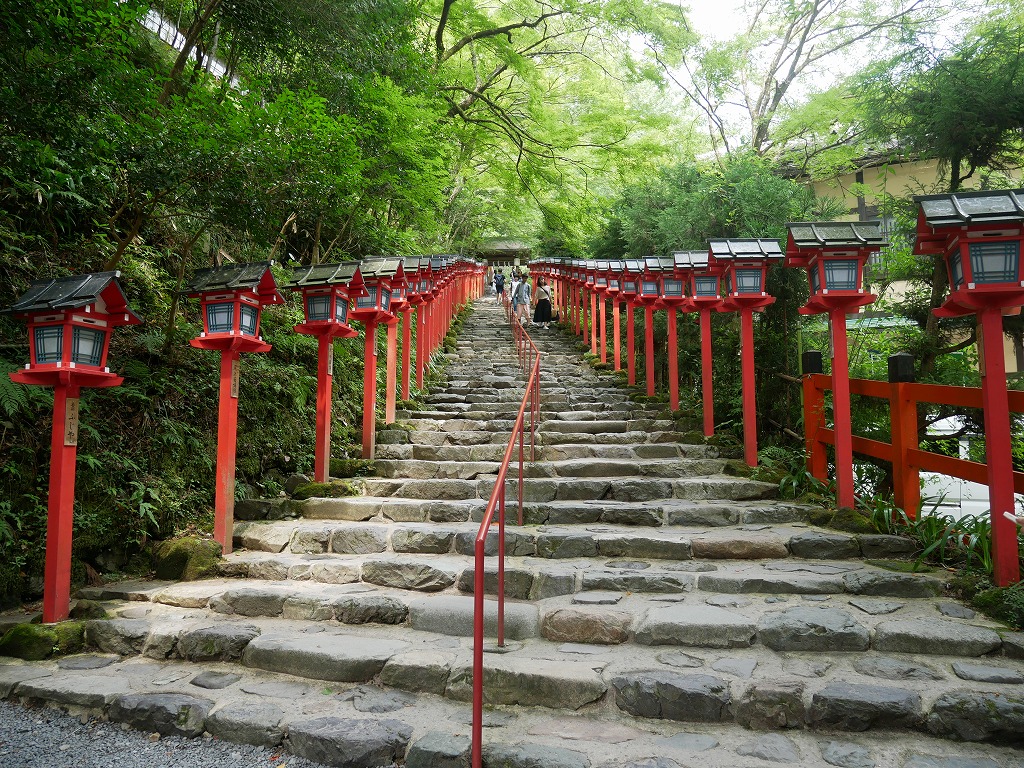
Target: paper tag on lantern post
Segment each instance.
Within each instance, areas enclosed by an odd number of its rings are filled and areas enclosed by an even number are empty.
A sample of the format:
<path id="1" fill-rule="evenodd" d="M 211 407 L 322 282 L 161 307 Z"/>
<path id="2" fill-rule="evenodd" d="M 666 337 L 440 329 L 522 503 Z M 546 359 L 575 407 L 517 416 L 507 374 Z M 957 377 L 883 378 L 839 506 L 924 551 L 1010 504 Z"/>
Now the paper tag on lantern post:
<path id="1" fill-rule="evenodd" d="M 239 396 L 240 370 L 240 359 L 235 355 L 232 360 L 231 375 L 231 397 L 237 399 Z"/>
<path id="2" fill-rule="evenodd" d="M 333 375 L 334 363 L 334 345 L 333 340 L 330 340 L 328 348 L 328 358 L 327 363 L 328 375 Z"/>
<path id="3" fill-rule="evenodd" d="M 77 441 L 79 426 L 79 398 L 68 398 L 66 401 L 65 413 L 64 436 L 64 446 L 77 446 Z"/>

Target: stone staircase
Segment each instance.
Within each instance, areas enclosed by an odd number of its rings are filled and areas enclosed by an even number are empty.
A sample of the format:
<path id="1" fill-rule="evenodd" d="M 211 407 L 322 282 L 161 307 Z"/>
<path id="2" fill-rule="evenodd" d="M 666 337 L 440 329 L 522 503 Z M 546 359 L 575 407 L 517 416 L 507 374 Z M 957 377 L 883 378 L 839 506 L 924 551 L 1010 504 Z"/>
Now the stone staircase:
<path id="1" fill-rule="evenodd" d="M 545 354 L 537 460 L 525 466 L 523 527 L 516 526 L 516 481 L 507 490 L 506 647 L 489 646 L 485 661 L 485 765 L 519 768 L 753 766 L 771 763 L 899 768 L 1020 766 L 1024 736 L 1024 638 L 941 596 L 942 576 L 894 572 L 868 563 L 909 556 L 908 543 L 896 537 L 837 534 L 808 525 L 809 508 L 776 498 L 776 487 L 746 479 L 737 463 L 703 441 L 687 442 L 695 425 L 629 399 L 630 392 L 585 366 L 561 331 L 536 329 L 532 334 Z M 148 730 L 278 746 L 313 760 L 336 766 L 466 766 L 470 722 L 473 543 L 522 394 L 522 383 L 500 309 L 481 299 L 450 359 L 447 385 L 378 436 L 378 477 L 363 479 L 361 496 L 239 503 L 234 553 L 225 559 L 219 580 L 127 583 L 83 590 L 80 597 L 103 601 L 113 619 L 89 621 L 86 636 L 96 653 L 49 662 L 0 665 L 0 696 L 103 715 Z M 496 590 L 496 566 L 491 560 L 484 589 Z M 495 632 L 494 602 L 488 601 L 488 632 Z"/>

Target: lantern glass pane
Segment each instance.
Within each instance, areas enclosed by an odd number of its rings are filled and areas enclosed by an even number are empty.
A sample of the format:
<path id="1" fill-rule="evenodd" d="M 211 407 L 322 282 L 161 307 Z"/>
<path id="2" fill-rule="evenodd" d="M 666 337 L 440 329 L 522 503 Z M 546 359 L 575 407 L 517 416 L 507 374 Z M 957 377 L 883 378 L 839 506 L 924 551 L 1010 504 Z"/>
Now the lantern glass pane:
<path id="1" fill-rule="evenodd" d="M 827 290 L 857 290 L 858 261 L 854 259 L 834 259 L 824 261 L 825 282 Z"/>
<path id="2" fill-rule="evenodd" d="M 756 269 L 735 269 L 735 278 L 736 292 L 743 294 L 762 293 L 762 270 Z"/>
<path id="3" fill-rule="evenodd" d="M 368 286 L 367 289 L 368 295 L 357 298 L 356 303 L 357 309 L 372 309 L 377 307 L 377 286 Z"/>
<path id="4" fill-rule="evenodd" d="M 257 308 L 243 304 L 240 308 L 240 333 L 250 335 L 256 335 L 256 330 L 258 314 Z"/>
<path id="5" fill-rule="evenodd" d="M 619 288 L 619 280 L 614 278 L 609 281 L 609 287 L 613 289 L 618 290 Z"/>
<path id="6" fill-rule="evenodd" d="M 696 296 L 707 296 L 716 297 L 719 293 L 719 279 L 715 276 L 694 277 L 694 290 Z"/>
<path id="7" fill-rule="evenodd" d="M 669 297 L 683 297 L 683 283 L 681 280 L 671 279 L 666 279 L 663 281 L 664 289 L 664 296 Z"/>
<path id="8" fill-rule="evenodd" d="M 1018 283 L 1019 253 L 1019 241 L 1009 241 L 1007 242 L 973 243 L 969 244 L 972 278 L 973 283 Z"/>
<path id="9" fill-rule="evenodd" d="M 207 333 L 230 333 L 234 327 L 234 302 L 207 304 L 206 310 L 207 322 Z"/>
<path id="10" fill-rule="evenodd" d="M 596 282 L 597 286 L 606 287 L 608 283 L 607 279 L 604 277 L 597 277 Z"/>
<path id="11" fill-rule="evenodd" d="M 99 366 L 101 362 L 105 336 L 105 332 L 101 330 L 77 327 L 73 328 L 72 349 L 72 361 L 77 364 Z"/>
<path id="12" fill-rule="evenodd" d="M 430 284 L 430 280 L 424 279 L 420 281 L 420 293 L 429 293 L 431 289 Z"/>
<path id="13" fill-rule="evenodd" d="M 821 289 L 819 269 L 818 263 L 809 268 L 809 275 L 811 288 L 811 292 L 817 294 Z"/>
<path id="14" fill-rule="evenodd" d="M 37 363 L 56 363 L 62 361 L 63 327 L 59 326 L 47 326 L 35 328 L 35 351 Z"/>
<path id="15" fill-rule="evenodd" d="M 949 259 L 949 263 L 953 284 L 955 289 L 960 288 L 964 283 L 963 267 L 961 254 L 958 249 Z"/>
<path id="16" fill-rule="evenodd" d="M 382 308 L 385 312 L 390 310 L 391 291 L 387 289 L 382 289 Z"/>
<path id="17" fill-rule="evenodd" d="M 348 300 L 343 297 L 338 296 L 336 300 L 335 313 L 335 320 L 338 322 L 343 323 L 347 322 L 347 317 L 349 306 Z"/>
<path id="18" fill-rule="evenodd" d="M 645 280 L 642 284 L 642 293 L 645 295 L 659 295 L 658 286 L 657 282 Z"/>
<path id="19" fill-rule="evenodd" d="M 330 296 L 308 296 L 306 302 L 306 316 L 308 321 L 324 321 L 330 319 Z"/>

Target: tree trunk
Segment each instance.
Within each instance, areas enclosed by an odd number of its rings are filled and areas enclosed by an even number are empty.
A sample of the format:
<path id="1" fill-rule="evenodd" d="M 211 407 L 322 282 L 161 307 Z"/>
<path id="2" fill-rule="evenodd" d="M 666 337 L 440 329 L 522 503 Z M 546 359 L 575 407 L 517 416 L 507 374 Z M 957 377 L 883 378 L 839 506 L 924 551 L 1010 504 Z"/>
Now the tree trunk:
<path id="1" fill-rule="evenodd" d="M 168 101 L 174 90 L 174 83 L 183 71 L 188 59 L 201 36 L 207 24 L 223 0 L 205 0 L 206 5 L 193 21 L 185 35 L 183 46 L 174 63 L 162 90 L 157 100 L 158 104 L 163 105 Z"/>

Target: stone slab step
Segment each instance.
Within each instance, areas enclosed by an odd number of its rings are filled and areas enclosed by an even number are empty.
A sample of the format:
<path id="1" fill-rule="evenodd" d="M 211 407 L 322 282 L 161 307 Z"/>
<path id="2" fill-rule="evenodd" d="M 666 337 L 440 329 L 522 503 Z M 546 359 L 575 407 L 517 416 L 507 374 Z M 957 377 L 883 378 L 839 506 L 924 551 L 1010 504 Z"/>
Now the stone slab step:
<path id="1" fill-rule="evenodd" d="M 660 444 L 625 445 L 575 444 L 541 446 L 537 453 L 538 461 L 561 461 L 577 459 L 611 459 L 642 460 L 676 458 L 718 458 L 718 450 L 714 446 L 666 443 Z M 503 443 L 491 443 L 480 445 L 451 445 L 391 444 L 377 446 L 377 460 L 407 460 L 412 459 L 436 461 L 488 461 L 499 462 L 503 459 L 508 440 Z"/>
<path id="2" fill-rule="evenodd" d="M 668 499 L 701 500 L 749 500 L 774 498 L 778 496 L 778 486 L 771 484 L 728 476 L 709 476 L 705 477 L 669 479 L 621 478 L 608 480 L 555 478 L 531 479 L 524 483 L 524 500 L 534 502 L 608 499 L 616 501 L 636 502 Z M 433 500 L 450 500 L 489 499 L 493 487 L 494 479 L 480 478 L 471 480 L 457 479 L 425 479 L 413 480 L 368 478 L 362 482 L 366 495 Z M 509 480 L 506 484 L 506 499 L 517 498 L 517 480 Z"/>
<path id="3" fill-rule="evenodd" d="M 204 732 L 229 742 L 273 747 L 323 764 L 357 768 L 398 761 L 412 768 L 468 765 L 470 708 L 468 703 L 432 693 L 412 693 L 380 685 L 336 683 L 320 687 L 313 681 L 217 661 L 197 666 L 187 662 L 134 657 L 123 660 L 87 653 L 73 659 L 104 666 L 99 669 L 63 669 L 52 661 L 0 669 L 0 686 L 10 701 L 43 703 L 97 718 L 108 718 L 144 732 L 188 738 Z M 946 738 L 905 730 L 897 740 L 884 730 L 861 733 L 830 733 L 828 724 L 815 720 L 813 730 L 793 721 L 784 733 L 750 731 L 736 722 L 670 719 L 679 709 L 662 710 L 669 693 L 627 700 L 627 679 L 623 675 L 621 708 L 617 687 L 603 701 L 570 714 L 533 706 L 488 708 L 483 732 L 485 765 L 513 768 L 634 768 L 689 764 L 695 759 L 708 768 L 730 768 L 750 760 L 809 765 L 881 765 L 899 768 L 1009 768 L 1020 763 L 1015 747 L 950 741 L 956 732 L 942 705 L 930 730 Z M 762 726 L 768 706 L 766 690 L 734 681 L 726 674 L 730 698 L 741 720 Z M 505 681 L 522 679 L 508 674 L 506 658 L 488 654 L 485 665 L 493 693 Z M 637 717 L 624 711 L 642 702 L 657 703 L 660 719 Z M 838 701 L 826 691 L 810 694 L 823 716 Z M 1006 717 L 977 718 L 987 725 L 982 738 L 995 739 Z M 973 703 L 985 703 L 994 694 L 971 694 Z M 793 703 L 796 687 L 775 695 Z M 677 673 L 671 684 L 694 682 Z M 808 706 L 786 709 L 782 718 Z M 393 674 L 406 681 L 395 664 Z"/>
<path id="4" fill-rule="evenodd" d="M 717 459 L 676 458 L 623 459 L 609 458 L 546 460 L 532 461 L 524 467 L 524 476 L 530 478 L 586 478 L 651 477 L 671 479 L 682 477 L 694 477 L 723 474 L 728 462 Z M 377 459 L 375 465 L 378 476 L 393 479 L 475 479 L 482 476 L 498 474 L 500 461 L 470 461 L 403 459 Z"/>
<path id="5" fill-rule="evenodd" d="M 658 733 L 679 723 L 712 725 L 718 734 L 724 728 L 787 729 L 789 739 L 807 727 L 819 731 L 924 730 L 947 738 L 1019 742 L 1017 704 L 1021 661 L 1006 657 L 973 661 L 937 656 L 925 660 L 875 652 L 831 659 L 797 652 L 783 654 L 766 647 L 677 651 L 638 645 L 626 656 L 617 647 L 528 639 L 510 642 L 503 653 L 485 656 L 485 697 L 489 705 L 501 708 L 515 705 L 517 717 L 557 717 L 559 710 L 604 720 L 604 730 L 624 727 Z M 417 706 L 438 707 L 468 701 L 470 691 L 469 640 L 399 627 L 352 627 L 259 618 L 232 621 L 161 605 L 111 606 L 111 610 L 134 617 L 87 622 L 86 635 L 91 646 L 106 655 L 88 654 L 58 662 L 0 665 L 0 696 L 28 702 L 46 702 L 74 710 L 93 709 L 143 728 L 170 707 L 179 717 L 163 717 L 164 734 L 196 735 L 206 729 L 218 736 L 219 724 L 207 728 L 204 719 L 220 710 L 227 721 L 248 707 L 250 720 L 259 720 L 260 706 L 277 705 L 275 728 L 286 720 L 282 709 L 294 700 L 304 712 L 320 714 L 335 703 L 349 703 L 364 713 L 398 712 L 415 719 Z M 374 671 L 383 688 L 354 687 Z M 584 720 L 575 720 L 573 742 L 585 734 Z M 194 684 L 204 671 L 203 686 Z M 543 713 L 529 711 L 543 704 Z"/>

